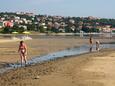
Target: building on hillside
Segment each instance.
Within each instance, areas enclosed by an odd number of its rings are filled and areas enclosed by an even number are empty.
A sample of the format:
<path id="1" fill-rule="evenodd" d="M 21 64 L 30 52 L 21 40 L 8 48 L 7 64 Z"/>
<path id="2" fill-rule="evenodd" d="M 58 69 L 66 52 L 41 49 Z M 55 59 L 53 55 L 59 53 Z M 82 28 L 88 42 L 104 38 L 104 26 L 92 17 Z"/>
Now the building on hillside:
<path id="1" fill-rule="evenodd" d="M 4 21 L 3 23 L 4 27 L 13 27 L 14 25 L 14 23 L 10 21 Z"/>
<path id="2" fill-rule="evenodd" d="M 102 27 L 102 32 L 111 32 L 111 26 L 109 25 L 105 25 L 107 26 Z"/>
<path id="3" fill-rule="evenodd" d="M 23 25 L 20 25 L 17 27 L 22 28 L 25 30 L 27 30 L 27 26 Z"/>
<path id="4" fill-rule="evenodd" d="M 32 13 L 26 12 L 25 15 L 30 16 L 34 16 L 34 13 Z"/>

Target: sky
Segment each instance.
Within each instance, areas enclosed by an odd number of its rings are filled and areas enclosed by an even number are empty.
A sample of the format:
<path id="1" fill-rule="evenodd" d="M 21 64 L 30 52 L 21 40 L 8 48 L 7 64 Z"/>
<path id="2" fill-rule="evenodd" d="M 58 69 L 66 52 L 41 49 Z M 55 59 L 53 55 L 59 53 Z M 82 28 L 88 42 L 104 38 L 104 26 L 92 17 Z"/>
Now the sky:
<path id="1" fill-rule="evenodd" d="M 114 18 L 115 20 L 115 0 L 0 0 L 0 12 L 15 12 L 19 11 L 20 13 L 20 11 L 25 12 L 32 12 L 38 14 L 57 15 L 63 16 L 67 16 L 84 17 L 91 16 L 105 18 Z"/>

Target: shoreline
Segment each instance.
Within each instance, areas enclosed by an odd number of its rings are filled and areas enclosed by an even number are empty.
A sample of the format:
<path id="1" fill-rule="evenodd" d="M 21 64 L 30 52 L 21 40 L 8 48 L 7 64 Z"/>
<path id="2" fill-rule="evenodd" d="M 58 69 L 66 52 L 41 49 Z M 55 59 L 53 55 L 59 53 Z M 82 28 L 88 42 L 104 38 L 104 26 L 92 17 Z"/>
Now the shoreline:
<path id="1" fill-rule="evenodd" d="M 0 86 L 10 86 L 11 83 L 11 86 L 26 86 L 24 85 L 31 86 L 38 86 L 39 83 L 39 86 L 48 86 L 46 85 L 54 86 L 54 82 L 55 84 L 55 86 L 69 86 L 74 85 L 91 86 L 106 86 L 103 82 L 99 82 L 104 79 L 106 75 L 104 72 L 98 73 L 98 70 L 104 70 L 101 67 L 101 66 L 106 67 L 100 63 L 97 62 L 100 61 L 104 62 L 105 60 L 107 61 L 111 61 L 106 59 L 110 59 L 109 58 L 113 60 L 114 59 L 113 56 L 115 56 L 114 51 L 115 49 L 105 49 L 98 52 L 89 53 L 77 56 L 72 56 L 68 58 L 64 58 L 55 60 L 42 63 L 38 64 L 28 67 L 21 68 L 9 71 L 8 73 L 4 73 L 4 74 L 0 76 L 1 83 L 2 82 Z M 100 64 L 100 66 L 98 66 L 98 69 L 95 70 L 96 65 L 95 65 L 91 63 L 94 62 Z M 95 72 L 92 71 L 90 72 L 90 68 L 89 67 L 91 66 L 95 66 L 94 68 L 93 69 Z M 107 52 L 110 51 L 111 51 L 111 53 Z M 4 84 L 4 80 L 6 80 L 5 82 Z M 100 81 L 96 80 L 99 79 Z M 36 77 L 40 76 L 39 77 L 39 78 Z M 95 81 L 95 82 L 93 81 L 94 79 Z M 67 81 L 67 83 L 64 82 Z M 112 73 L 115 71 L 111 72 Z M 113 86 L 115 85 L 110 85 Z M 108 86 L 110 86 L 109 84 Z M 104 58 L 105 57 L 107 58 Z M 91 69 L 92 70 L 92 67 Z M 87 81 L 88 80 L 90 81 Z M 28 81 L 30 82 L 27 82 Z"/>
<path id="2" fill-rule="evenodd" d="M 39 64 L 46 62 L 59 59 L 64 58 L 69 58 L 70 57 L 82 55 L 91 53 L 98 52 L 101 50 L 106 49 L 108 49 L 115 48 L 115 46 L 111 45 L 111 46 L 109 45 L 114 43 L 109 43 L 111 44 L 106 45 L 108 44 L 104 45 L 106 44 L 101 44 L 100 46 L 100 50 L 99 51 L 96 50 L 94 46 L 93 44 L 93 46 L 91 51 L 90 52 L 90 47 L 86 45 L 82 45 L 77 47 L 66 49 L 64 49 L 64 50 L 51 53 L 47 54 L 42 56 L 32 57 L 33 58 L 29 60 L 27 65 L 26 66 L 37 65 L 35 64 L 41 63 Z M 0 73 L 2 74 L 8 71 L 13 70 L 18 68 L 22 68 L 26 67 L 24 65 L 22 66 L 21 67 L 20 63 L 12 63 L 10 64 L 6 64 L 6 67 L 4 64 L 4 67 L 0 67 Z M 70 54 L 66 54 L 68 53 L 72 53 Z M 73 53 L 74 51 L 74 54 L 71 54 Z"/>
<path id="3" fill-rule="evenodd" d="M 83 71 L 85 67 L 85 66 L 88 68 L 93 65 L 92 63 L 92 59 L 90 58 L 100 57 L 95 59 L 97 59 L 96 62 L 101 61 L 103 60 L 99 58 L 103 58 L 109 55 L 110 54 L 108 53 L 113 54 L 109 56 L 115 57 L 114 56 L 113 51 L 114 53 L 114 49 L 104 49 L 99 52 L 95 52 L 93 53 L 75 56 L 71 56 L 66 58 L 61 59 L 57 59 L 53 61 L 49 61 L 44 63 L 37 64 L 32 66 L 11 70 L 6 73 L 5 73 L 1 75 L 0 73 L 0 79 L 1 81 L 0 86 L 38 86 L 39 83 L 39 86 L 53 86 L 56 82 L 56 86 L 71 86 L 71 85 L 75 86 L 80 84 L 78 83 L 82 84 L 81 86 L 85 86 L 85 85 L 80 82 L 82 82 L 80 77 L 74 77 L 74 73 L 78 73 L 76 76 L 80 76 L 83 77 L 83 81 L 87 84 L 85 76 L 88 77 L 89 73 L 88 71 L 88 74 Z M 83 39 L 79 38 L 75 39 L 74 37 L 72 38 L 61 38 L 61 39 L 57 37 L 54 38 L 50 38 L 44 39 L 41 38 L 29 40 L 25 41 L 29 47 L 28 48 L 29 51 L 28 58 L 29 59 L 33 58 L 31 57 L 39 56 L 50 53 L 60 51 L 65 49 L 77 47 L 85 43 L 86 44 L 88 44 L 89 40 L 88 42 L 89 39 Z M 17 45 L 20 43 L 16 42 L 3 42 L 5 43 L 0 43 L 0 66 L 9 63 L 13 63 L 19 61 L 20 58 L 19 57 L 17 51 Z M 102 42 L 106 42 L 104 43 L 110 42 L 114 42 L 114 39 L 109 40 L 107 39 L 98 39 Z M 91 81 L 91 85 L 88 86 L 99 86 L 103 86 L 103 84 L 100 85 L 101 84 L 95 83 L 99 85 L 93 85 Z M 96 75 L 99 76 L 103 76 L 103 73 L 101 73 L 101 75 L 97 73 Z M 91 79 L 92 77 L 93 76 L 94 78 L 97 76 L 93 75 L 91 75 Z M 68 77 L 68 79 L 61 77 L 62 76 Z M 68 85 L 63 83 L 64 82 L 68 82 L 68 83 Z M 103 62 L 101 66 L 105 67 Z M 46 84 L 44 85 L 43 83 L 45 80 Z M 106 61 L 107 58 L 106 57 L 104 61 Z M 53 79 L 53 81 L 51 77 L 55 77 Z M 80 72 L 82 71 L 79 75 L 79 70 Z M 38 79 L 36 78 L 41 77 Z M 76 82 L 77 80 L 79 83 Z M 96 40 L 95 38 L 94 42 Z M 74 78 L 76 79 L 74 80 L 73 78 Z M 74 85 L 73 82 L 75 82 Z M 59 82 L 60 84 L 60 85 L 58 84 Z M 71 82 L 68 81 L 73 81 Z M 74 70 L 75 68 L 75 71 Z"/>
<path id="4" fill-rule="evenodd" d="M 55 37 L 55 38 L 41 39 L 41 38 L 38 38 L 39 39 L 25 40 L 25 41 L 29 45 L 29 51 L 28 51 L 30 54 L 28 54 L 28 56 L 29 58 L 28 59 L 32 59 L 33 57 L 36 57 L 36 56 L 43 56 L 43 55 L 46 55 L 50 53 L 59 52 L 59 51 L 62 51 L 67 49 L 67 50 L 72 48 L 78 47 L 82 45 L 85 43 L 85 44 L 88 44 L 88 41 L 89 39 L 81 39 L 81 38 L 77 38 L 77 40 L 76 41 L 74 37 L 72 38 L 72 41 L 71 38 L 64 38 L 63 37 L 60 39 L 58 37 L 57 38 Z M 15 57 L 17 57 L 17 56 L 19 57 L 18 54 L 16 50 L 13 50 L 19 48 L 15 46 L 18 45 L 18 43 L 20 40 L 15 40 L 15 39 L 14 40 L 10 40 L 8 39 L 8 40 L 7 39 L 2 39 L 2 41 L 0 41 L 1 46 L 0 47 L 2 50 L 1 51 L 2 51 L 0 54 L 1 54 L 0 56 L 2 55 L 5 56 L 6 59 L 1 58 L 1 60 L 3 62 L 3 66 L 4 66 L 4 63 L 12 63 L 13 62 L 14 63 L 14 62 L 18 62 L 18 61 L 16 61 L 17 60 L 20 58 L 16 59 L 16 60 L 14 58 L 12 60 L 14 59 L 15 61 L 11 61 L 10 62 L 9 61 L 7 62 L 7 59 L 6 56 L 8 56 L 8 54 L 11 55 L 12 57 L 13 53 L 13 52 Z M 107 43 L 110 43 L 113 44 L 114 42 L 112 38 L 111 40 L 108 41 L 107 39 L 104 39 L 104 41 L 101 41 L 103 43 L 107 44 Z M 14 48 L 12 50 L 6 50 L 9 49 L 10 47 Z M 40 44 L 37 44 L 38 41 Z M 38 52 L 35 51 L 35 50 L 38 50 Z M 2 64 L 0 64 L 0 68 Z M 73 39 L 74 41 L 72 42 Z M 101 40 L 100 38 L 99 40 Z M 71 40 L 70 42 L 69 40 Z M 78 42 L 77 40 L 79 40 Z M 61 41 L 63 41 L 62 43 Z M 54 44 L 52 44 L 54 42 Z M 67 44 L 67 42 L 69 43 Z M 64 44 L 65 42 L 66 44 Z M 71 45 L 71 43 L 73 44 Z M 33 44 L 32 46 L 31 44 Z M 10 60 L 9 58 L 8 60 Z M 6 66 L 7 64 L 5 64 Z M 5 40 L 3 41 L 3 40 Z M 55 40 L 53 41 L 53 40 Z M 45 43 L 45 42 L 47 42 Z M 51 43 L 49 44 L 49 43 Z M 47 49 L 47 48 L 49 48 Z M 52 48 L 50 49 L 50 48 Z M 4 52 L 2 53 L 2 52 Z M 5 52 L 7 52 L 5 53 Z M 5 61 L 6 60 L 6 62 Z M 43 37 L 44 38 L 44 37 Z M 55 39 L 56 38 L 56 39 Z M 66 40 L 65 39 L 66 39 Z M 96 39 L 95 40 L 96 40 Z M 103 39 L 102 39 L 103 40 Z M 35 43 L 36 42 L 36 43 Z M 33 43 L 34 43 L 34 44 Z M 9 45 L 9 46 L 8 45 Z M 10 46 L 11 45 L 11 46 Z M 49 50 L 48 50 L 49 49 Z M 3 53 L 4 53 L 4 54 Z M 3 60 L 2 59 L 3 59 Z"/>

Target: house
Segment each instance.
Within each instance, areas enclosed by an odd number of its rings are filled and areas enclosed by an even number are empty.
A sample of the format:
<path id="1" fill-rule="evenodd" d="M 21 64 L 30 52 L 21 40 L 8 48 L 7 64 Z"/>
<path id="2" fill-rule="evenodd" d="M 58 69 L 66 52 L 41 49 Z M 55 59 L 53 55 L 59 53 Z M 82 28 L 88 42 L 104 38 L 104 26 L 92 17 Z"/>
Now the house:
<path id="1" fill-rule="evenodd" d="M 13 27 L 14 25 L 14 23 L 10 21 L 4 21 L 3 23 L 4 27 Z"/>
<path id="2" fill-rule="evenodd" d="M 102 32 L 108 32 L 106 33 L 111 32 L 111 26 L 109 25 L 105 25 L 107 26 L 102 27 Z"/>

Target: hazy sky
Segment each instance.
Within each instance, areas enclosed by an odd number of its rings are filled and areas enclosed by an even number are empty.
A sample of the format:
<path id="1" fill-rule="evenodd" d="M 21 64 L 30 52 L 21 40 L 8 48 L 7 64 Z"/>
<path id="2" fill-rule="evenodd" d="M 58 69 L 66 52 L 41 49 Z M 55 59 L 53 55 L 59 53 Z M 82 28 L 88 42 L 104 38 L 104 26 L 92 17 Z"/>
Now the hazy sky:
<path id="1" fill-rule="evenodd" d="M 75 16 L 79 17 L 78 16 L 82 17 L 91 16 L 106 18 L 115 18 L 115 0 L 0 0 L 0 11 L 4 11 L 3 12 L 7 11 L 11 12 L 11 11 L 13 12 L 20 11 L 33 12 L 39 14 L 57 15 L 68 16 Z"/>

